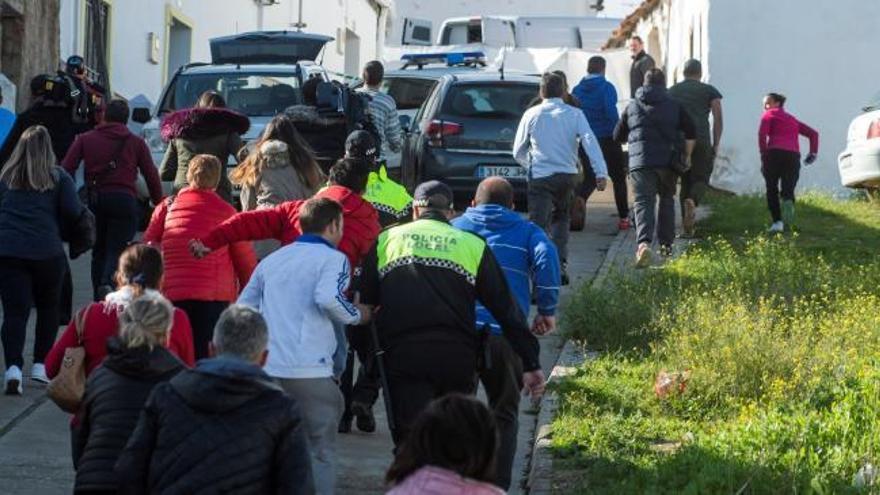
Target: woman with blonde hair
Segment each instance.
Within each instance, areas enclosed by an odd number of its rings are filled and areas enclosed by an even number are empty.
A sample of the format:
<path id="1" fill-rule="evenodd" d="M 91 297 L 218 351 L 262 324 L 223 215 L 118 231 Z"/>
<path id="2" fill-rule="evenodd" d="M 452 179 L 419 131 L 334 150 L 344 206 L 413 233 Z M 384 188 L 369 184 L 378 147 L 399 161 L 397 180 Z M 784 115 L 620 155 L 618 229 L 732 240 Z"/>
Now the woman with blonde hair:
<path id="1" fill-rule="evenodd" d="M 5 364 L 4 390 L 6 394 L 20 395 L 23 390 L 22 367 L 27 323 L 32 307 L 36 307 L 37 316 L 31 374 L 31 378 L 44 383 L 48 382 L 45 371 L 44 360 L 53 343 L 59 324 L 60 293 L 67 262 L 62 241 L 62 230 L 76 222 L 82 211 L 73 180 L 57 163 L 48 131 L 44 126 L 33 126 L 24 131 L 0 174 L 0 297 L 3 309 L 2 340 Z"/>
<path id="2" fill-rule="evenodd" d="M 76 471 L 74 493 L 116 493 L 120 482 L 114 473 L 114 464 L 136 426 L 142 407 L 155 385 L 170 380 L 185 367 L 167 348 L 170 338 L 174 311 L 170 302 L 156 292 L 149 292 L 131 301 L 119 316 L 119 336 L 107 341 L 108 356 L 87 381 L 79 417 L 80 421 L 74 432 L 74 464 Z"/>
<path id="3" fill-rule="evenodd" d="M 216 193 L 224 166 L 212 155 L 196 155 L 190 162 L 187 173 L 189 185 L 158 206 L 144 235 L 144 241 L 160 247 L 165 259 L 166 275 L 161 291 L 179 308 L 186 312 L 192 325 L 196 360 L 208 357 L 208 344 L 212 337 L 215 324 L 226 307 L 237 299 L 240 289 L 246 285 L 256 265 L 256 258 L 249 242 L 232 244 L 197 260 L 189 253 L 189 240 L 203 237 L 237 212 Z"/>
<path id="4" fill-rule="evenodd" d="M 270 208 L 287 201 L 308 199 L 316 193 L 325 179 L 310 147 L 297 130 L 291 120 L 283 115 L 277 115 L 268 124 L 247 159 L 240 164 L 230 175 L 232 183 L 241 187 L 241 202 L 243 211 Z M 278 243 L 273 241 L 262 241 L 256 244 L 258 257 L 262 258 L 278 247 Z"/>

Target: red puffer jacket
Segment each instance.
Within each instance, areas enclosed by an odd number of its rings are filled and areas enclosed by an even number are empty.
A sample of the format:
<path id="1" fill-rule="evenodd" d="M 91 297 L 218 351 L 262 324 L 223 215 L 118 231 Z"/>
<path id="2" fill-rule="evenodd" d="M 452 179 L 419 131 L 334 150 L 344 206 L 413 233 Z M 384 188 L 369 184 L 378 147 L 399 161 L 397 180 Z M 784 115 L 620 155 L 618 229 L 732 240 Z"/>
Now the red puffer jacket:
<path id="1" fill-rule="evenodd" d="M 247 242 L 238 242 L 214 251 L 203 259 L 197 260 L 189 252 L 188 244 L 191 239 L 205 236 L 223 222 L 236 214 L 235 210 L 213 191 L 186 187 L 179 192 L 173 201 L 163 201 L 155 210 L 149 226 L 144 235 L 144 242 L 160 245 L 165 264 L 165 277 L 162 292 L 171 301 L 191 300 L 210 301 L 234 301 L 240 291 L 247 283 L 256 265 L 256 259 L 252 246 Z"/>
<path id="2" fill-rule="evenodd" d="M 200 239 L 206 247 L 215 250 L 236 242 L 269 239 L 276 239 L 285 245 L 292 243 L 301 235 L 299 223 L 299 208 L 305 201 L 288 201 L 273 208 L 240 213 L 224 222 L 205 236 L 195 236 L 191 238 Z M 357 267 L 373 246 L 380 231 L 377 213 L 371 204 L 350 189 L 340 186 L 330 186 L 317 193 L 314 197 L 328 198 L 340 203 L 343 208 L 343 236 L 338 249 L 348 257 L 352 267 Z"/>

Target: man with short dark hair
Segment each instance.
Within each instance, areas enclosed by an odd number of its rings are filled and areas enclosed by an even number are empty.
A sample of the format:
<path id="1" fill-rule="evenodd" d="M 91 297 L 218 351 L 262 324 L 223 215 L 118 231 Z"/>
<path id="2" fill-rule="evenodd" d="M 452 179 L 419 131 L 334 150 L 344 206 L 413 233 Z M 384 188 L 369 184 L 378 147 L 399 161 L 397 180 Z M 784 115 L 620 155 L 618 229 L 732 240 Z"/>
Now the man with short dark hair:
<path id="1" fill-rule="evenodd" d="M 336 249 L 343 235 L 343 218 L 341 205 L 327 198 L 314 198 L 305 202 L 300 208 L 299 223 L 303 233 L 296 241 L 272 253 L 260 263 L 239 298 L 238 303 L 258 309 L 265 318 L 269 329 L 269 354 L 265 369 L 297 403 L 302 411 L 308 438 L 317 493 L 333 493 L 336 480 L 336 444 L 337 428 L 343 412 L 343 397 L 334 379 L 334 357 L 338 344 L 334 323 L 345 325 L 368 323 L 372 315 L 372 308 L 348 301 L 346 296 L 352 271 L 345 256 Z"/>
<path id="2" fill-rule="evenodd" d="M 524 219 L 514 209 L 513 187 L 502 177 L 492 177 L 483 180 L 478 187 L 471 207 L 461 216 L 452 221 L 453 226 L 478 235 L 485 239 L 503 271 L 512 295 L 522 313 L 528 316 L 533 286 L 537 305 L 537 313 L 532 326 L 532 332 L 542 335 L 554 330 L 560 283 L 559 262 L 554 245 L 539 226 Z M 480 371 L 480 379 L 484 387 L 499 430 L 500 446 L 498 450 L 495 484 L 506 491 L 510 488 L 517 442 L 520 395 L 522 388 L 522 361 L 505 339 L 499 324 L 482 304 L 477 304 L 476 323 L 478 329 L 488 328 L 491 334 L 487 342 L 491 364 Z"/>
<path id="3" fill-rule="evenodd" d="M 362 92 L 370 96 L 369 110 L 372 120 L 379 135 L 380 145 L 378 161 L 381 168 L 385 166 L 384 162 L 389 152 L 400 152 L 402 144 L 402 135 L 396 103 L 393 97 L 381 91 L 381 84 L 384 78 L 384 68 L 381 62 L 373 60 L 367 63 L 363 70 L 364 88 Z"/>
<path id="4" fill-rule="evenodd" d="M 582 147 L 587 155 L 596 178 L 597 189 L 604 190 L 607 182 L 607 167 L 599 145 L 582 111 L 575 107 L 564 103 L 562 99 L 565 89 L 564 81 L 557 75 L 549 73 L 543 75 L 540 87 L 541 104 L 527 110 L 519 123 L 513 147 L 514 158 L 524 167 L 528 169 L 528 201 L 529 219 L 548 232 L 556 245 L 562 266 L 564 284 L 567 278 L 566 271 L 572 196 L 578 177 L 578 146 Z"/>
<path id="5" fill-rule="evenodd" d="M 152 202 L 157 205 L 162 199 L 163 194 L 160 180 L 147 145 L 141 137 L 134 134 L 126 127 L 129 117 L 129 108 L 125 100 L 115 99 L 108 104 L 105 113 L 105 122 L 96 126 L 94 130 L 78 135 L 61 164 L 71 176 L 75 176 L 80 162 L 84 163 L 85 186 L 88 190 L 89 207 L 95 213 L 97 238 L 92 254 L 91 276 L 94 300 L 100 300 L 116 286 L 113 279 L 119 256 L 124 248 L 135 237 L 141 214 L 137 199 L 136 184 L 139 172 L 145 178 Z"/>
<path id="6" fill-rule="evenodd" d="M 629 44 L 632 61 L 630 72 L 630 88 L 631 98 L 636 98 L 636 91 L 643 85 L 645 77 L 649 70 L 654 69 L 656 64 L 653 58 L 645 52 L 642 38 L 638 36 L 631 36 Z"/>
<path id="7" fill-rule="evenodd" d="M 695 230 L 695 210 L 709 186 L 709 181 L 713 170 L 714 160 L 717 155 L 723 130 L 722 95 L 714 86 L 701 82 L 702 74 L 702 66 L 699 60 L 691 59 L 685 62 L 683 71 L 685 80 L 669 88 L 669 96 L 680 103 L 688 113 L 696 126 L 697 136 L 696 142 L 692 155 L 692 166 L 681 178 L 680 196 L 682 216 L 682 229 L 684 237 L 693 237 Z M 712 114 L 712 131 L 710 136 L 708 117 Z"/>
<path id="8" fill-rule="evenodd" d="M 626 179 L 626 167 L 622 147 L 613 138 L 613 131 L 619 119 L 617 108 L 618 96 L 614 85 L 605 78 L 606 62 L 602 56 L 592 56 L 588 62 L 588 74 L 575 86 L 572 93 L 579 102 L 585 116 L 598 141 L 608 168 L 608 172 L 612 180 L 615 201 L 618 213 L 618 229 L 623 230 L 630 228 L 627 184 Z"/>
<path id="9" fill-rule="evenodd" d="M 300 406 L 291 398 L 261 369 L 267 362 L 268 328 L 260 313 L 246 306 L 233 305 L 225 310 L 218 321 L 209 348 L 211 358 L 199 361 L 194 369 L 184 371 L 168 382 L 155 388 L 147 401 L 138 423 L 116 465 L 115 471 L 122 484 L 120 493 L 156 493 L 235 492 L 312 494 L 314 489 L 305 429 Z"/>
<path id="10" fill-rule="evenodd" d="M 534 397 L 543 393 L 544 379 L 539 360 L 539 344 L 529 330 L 523 313 L 513 300 L 504 276 L 486 242 L 474 234 L 457 229 L 449 224 L 453 203 L 453 190 L 439 181 L 430 181 L 417 186 L 414 197 L 414 221 L 385 230 L 377 240 L 376 257 L 365 262 L 362 284 L 364 300 L 382 307 L 377 322 L 383 344 L 394 427 L 392 433 L 395 444 L 399 446 L 406 437 L 414 420 L 432 399 L 450 393 L 474 393 L 481 338 L 475 327 L 477 301 L 481 302 L 499 322 L 504 335 L 524 365 L 523 382 Z"/>
<path id="11" fill-rule="evenodd" d="M 672 162 L 682 150 L 687 160 L 691 159 L 696 131 L 693 121 L 681 105 L 667 96 L 665 75 L 660 69 L 651 69 L 645 76 L 645 85 L 638 90 L 635 98 L 627 107 L 614 132 L 614 137 L 619 143 L 628 142 L 630 176 L 635 194 L 634 207 L 638 245 L 636 255 L 636 267 L 647 267 L 652 261 L 653 254 L 651 247 L 654 240 L 655 229 L 661 252 L 664 256 L 670 255 L 675 234 L 674 199 L 677 177 Z M 684 143 L 680 143 L 680 133 L 684 133 Z M 659 195 L 659 212 L 655 213 Z"/>
<path id="12" fill-rule="evenodd" d="M 376 208 L 382 228 L 398 223 L 408 221 L 412 212 L 412 198 L 403 186 L 399 184 L 389 177 L 384 162 L 380 159 L 378 146 L 371 133 L 363 130 L 359 130 L 351 133 L 346 141 L 346 157 L 362 159 L 369 165 L 370 172 L 364 194 L 364 198 Z"/>

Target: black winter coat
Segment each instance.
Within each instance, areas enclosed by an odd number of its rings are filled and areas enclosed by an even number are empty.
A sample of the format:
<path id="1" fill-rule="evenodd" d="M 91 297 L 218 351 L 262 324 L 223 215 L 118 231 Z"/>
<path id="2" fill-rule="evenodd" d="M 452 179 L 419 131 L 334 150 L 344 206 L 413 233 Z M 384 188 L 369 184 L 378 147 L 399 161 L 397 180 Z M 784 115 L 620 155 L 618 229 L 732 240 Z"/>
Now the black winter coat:
<path id="1" fill-rule="evenodd" d="M 119 493 L 210 494 L 217 493 L 253 494 L 309 494 L 314 492 L 305 430 L 297 404 L 257 366 L 231 358 L 201 360 L 195 369 L 183 372 L 168 383 L 157 386 L 148 401 L 137 427 L 116 466 L 117 475 L 125 482 Z"/>
<path id="2" fill-rule="evenodd" d="M 68 106 L 39 98 L 29 108 L 18 115 L 14 124 L 0 150 L 0 168 L 9 159 L 14 148 L 24 131 L 34 125 L 41 125 L 47 128 L 52 140 L 52 146 L 58 163 L 64 158 L 76 135 L 71 113 L 72 111 Z"/>
<path id="3" fill-rule="evenodd" d="M 73 460 L 76 470 L 75 491 L 115 490 L 118 486 L 118 479 L 114 473 L 114 466 L 119 455 L 136 425 L 147 398 L 155 385 L 170 379 L 184 368 L 183 364 L 164 347 L 156 347 L 151 350 L 145 347 L 129 349 L 123 347 L 117 337 L 108 340 L 108 354 L 103 363 L 88 378 L 82 406 L 80 412 L 80 422 L 74 434 L 74 452 L 81 453 Z"/>
<path id="4" fill-rule="evenodd" d="M 629 170 L 637 170 L 641 168 L 666 168 L 671 166 L 674 148 L 680 145 L 682 133 L 687 140 L 696 139 L 696 128 L 691 118 L 680 104 L 668 97 L 667 90 L 663 86 L 650 85 L 638 89 L 636 99 L 629 103 L 614 131 L 614 139 L 621 143 L 628 143 L 629 163 Z"/>

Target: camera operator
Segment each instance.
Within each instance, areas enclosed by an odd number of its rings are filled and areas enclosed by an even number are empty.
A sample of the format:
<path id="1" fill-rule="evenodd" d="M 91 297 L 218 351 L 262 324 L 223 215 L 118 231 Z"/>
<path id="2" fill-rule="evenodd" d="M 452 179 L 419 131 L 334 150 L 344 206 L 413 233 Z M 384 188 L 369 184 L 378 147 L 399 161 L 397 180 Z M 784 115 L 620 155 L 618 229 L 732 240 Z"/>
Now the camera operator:
<path id="1" fill-rule="evenodd" d="M 58 75 L 65 79 L 70 89 L 70 96 L 72 100 L 71 116 L 76 134 L 92 130 L 102 118 L 100 114 L 103 112 L 103 108 L 106 90 L 101 85 L 87 79 L 84 58 L 78 55 L 73 55 L 67 59 L 64 71 L 59 71 Z"/>
<path id="2" fill-rule="evenodd" d="M 336 82 L 327 82 L 318 77 L 312 77 L 303 84 L 303 104 L 290 107 L 285 110 L 285 114 L 294 124 L 296 128 L 313 150 L 322 169 L 325 174 L 334 163 L 345 155 L 345 141 L 350 133 L 357 130 L 365 130 L 378 137 L 368 110 L 369 102 L 368 98 Z"/>
<path id="3" fill-rule="evenodd" d="M 65 156 L 75 137 L 75 132 L 71 114 L 70 90 L 63 79 L 47 75 L 38 75 L 30 81 L 31 105 L 25 110 L 19 114 L 0 151 L 0 166 L 6 162 L 24 130 L 34 125 L 41 125 L 47 128 L 51 138 L 53 150 L 58 161 Z"/>

